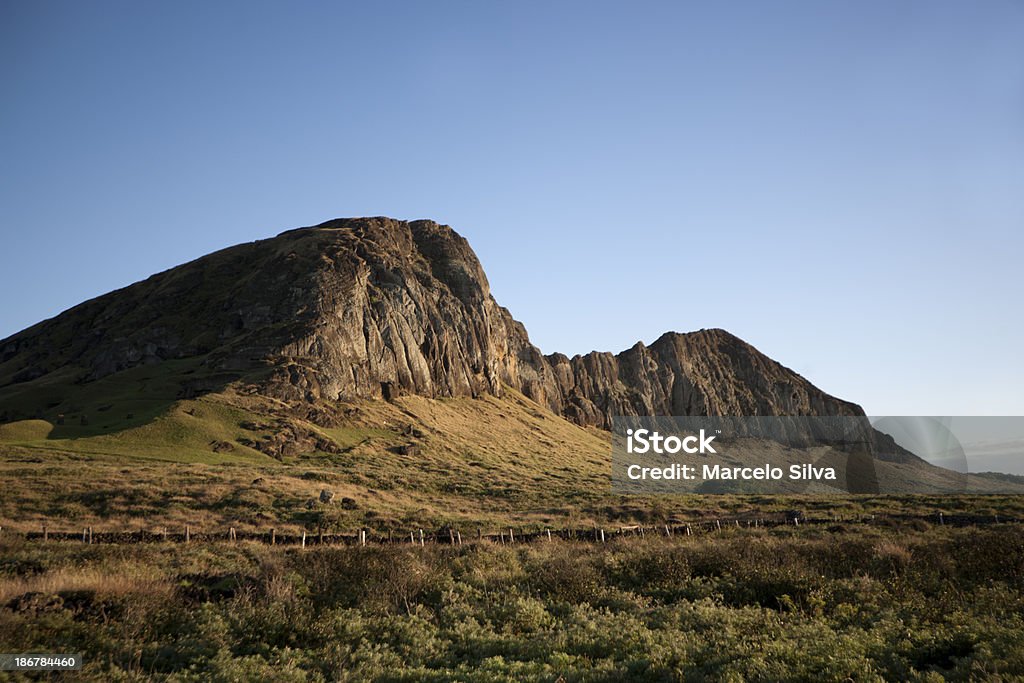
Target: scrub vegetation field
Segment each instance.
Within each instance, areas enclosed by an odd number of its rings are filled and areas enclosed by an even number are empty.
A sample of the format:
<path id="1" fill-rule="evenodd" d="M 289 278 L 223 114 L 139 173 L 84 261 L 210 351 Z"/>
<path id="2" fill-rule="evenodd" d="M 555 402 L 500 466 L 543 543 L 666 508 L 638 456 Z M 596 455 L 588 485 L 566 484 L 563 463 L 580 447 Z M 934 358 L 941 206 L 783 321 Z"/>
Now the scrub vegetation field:
<path id="1" fill-rule="evenodd" d="M 31 541 L 7 534 L 0 543 L 0 641 L 6 651 L 83 652 L 86 658 L 81 680 L 273 681 L 674 681 L 860 681 L 1021 680 L 1024 676 L 1024 532 L 1016 523 L 967 528 L 912 522 L 901 525 L 811 526 L 724 530 L 693 536 L 620 538 L 606 544 L 560 541 L 511 544 L 286 548 L 250 543 L 145 544 L 123 546 Z"/>
<path id="2" fill-rule="evenodd" d="M 609 494 L 609 435 L 571 424 L 512 391 L 502 398 L 434 400 L 415 396 L 331 407 L 337 422 L 318 420 L 238 388 L 173 401 L 160 376 L 149 369 L 122 373 L 116 385 L 63 398 L 43 384 L 25 388 L 47 410 L 0 426 L 0 652 L 82 652 L 87 666 L 67 680 L 280 681 L 739 681 L 1024 680 L 1024 497 L 1016 495 L 800 496 L 730 495 L 620 496 Z M 302 532 L 403 538 L 420 529 L 427 531 L 427 544 L 294 544 Z M 523 537 L 547 529 L 608 529 L 608 543 Z M 108 544 L 112 533 L 170 531 L 170 541 Z M 809 523 L 755 528 L 715 520 L 795 517 Z M 649 530 L 692 523 L 696 534 L 663 537 Z M 430 543 L 449 528 L 462 533 L 463 545 Z M 518 543 L 475 541 L 514 528 Z M 611 532 L 638 523 L 648 528 L 645 538 Z M 245 540 L 272 530 L 279 544 Z M 0 673 L 0 680 L 32 680 L 28 674 Z M 98 542 L 83 543 L 81 532 L 94 529 Z M 240 531 L 239 541 L 227 542 L 229 527 Z M 194 542 L 181 543 L 186 526 Z"/>

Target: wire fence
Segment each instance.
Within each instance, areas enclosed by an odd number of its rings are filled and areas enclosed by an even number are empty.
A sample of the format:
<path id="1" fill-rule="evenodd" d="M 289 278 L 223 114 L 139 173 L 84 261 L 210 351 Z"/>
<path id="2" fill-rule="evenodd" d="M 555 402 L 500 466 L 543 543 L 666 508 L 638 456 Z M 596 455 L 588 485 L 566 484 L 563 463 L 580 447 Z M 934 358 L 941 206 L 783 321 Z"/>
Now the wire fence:
<path id="1" fill-rule="evenodd" d="M 471 531 L 449 526 L 434 530 L 414 529 L 380 531 L 363 528 L 349 532 L 303 531 L 280 531 L 275 527 L 254 531 L 228 527 L 217 530 L 203 529 L 189 525 L 174 529 L 167 527 L 145 530 L 99 530 L 89 526 L 74 530 L 59 529 L 44 525 L 34 531 L 16 531 L 0 527 L 0 540 L 5 536 L 44 542 L 72 542 L 104 544 L 251 542 L 285 546 L 352 546 L 405 544 L 414 546 L 439 545 L 460 545 L 473 541 L 505 544 L 568 541 L 604 543 L 623 537 L 672 537 L 716 533 L 733 529 L 768 528 L 814 526 L 837 532 L 845 530 L 850 525 L 894 526 L 914 522 L 957 527 L 1002 524 L 1021 524 L 1024 520 L 1013 516 L 969 514 L 948 515 L 939 511 L 933 514 L 902 514 L 806 517 L 800 514 L 778 513 L 762 516 L 751 515 L 690 521 L 673 520 L 663 524 L 603 526 L 580 528 L 518 528 L 510 526 L 496 530 L 476 527 Z"/>

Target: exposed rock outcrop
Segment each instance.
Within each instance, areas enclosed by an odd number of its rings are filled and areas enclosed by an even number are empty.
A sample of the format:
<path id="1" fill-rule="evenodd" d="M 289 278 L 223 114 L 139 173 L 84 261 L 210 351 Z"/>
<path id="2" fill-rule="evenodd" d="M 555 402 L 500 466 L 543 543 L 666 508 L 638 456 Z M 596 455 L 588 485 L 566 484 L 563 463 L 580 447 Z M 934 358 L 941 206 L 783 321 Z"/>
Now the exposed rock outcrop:
<path id="1" fill-rule="evenodd" d="M 545 356 L 531 344 L 525 328 L 492 298 L 484 271 L 465 239 L 446 226 L 429 221 L 404 222 L 386 218 L 337 219 L 315 227 L 288 231 L 274 238 L 225 249 L 85 303 L 0 342 L 0 390 L 74 367 L 77 381 L 87 382 L 133 367 L 176 359 L 202 359 L 202 377 L 181 377 L 181 397 L 189 397 L 238 380 L 279 399 L 311 404 L 360 398 L 391 399 L 405 392 L 434 397 L 500 395 L 506 385 L 580 424 L 606 427 L 612 415 L 674 414 L 747 415 L 862 415 L 860 407 L 832 397 L 722 329 L 666 334 L 649 346 L 639 343 L 618 355 L 597 352 L 571 358 L 560 354 Z"/>

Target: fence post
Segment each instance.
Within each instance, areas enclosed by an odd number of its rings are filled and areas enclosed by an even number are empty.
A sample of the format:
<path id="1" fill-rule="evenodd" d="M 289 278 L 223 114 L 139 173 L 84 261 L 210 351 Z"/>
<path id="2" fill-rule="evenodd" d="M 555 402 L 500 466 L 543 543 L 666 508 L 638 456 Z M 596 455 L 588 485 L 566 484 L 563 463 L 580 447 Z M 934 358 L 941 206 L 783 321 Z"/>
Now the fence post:
<path id="1" fill-rule="evenodd" d="M 419 531 L 420 539 L 420 544 L 422 548 L 425 545 L 424 534 L 422 527 Z"/>
<path id="2" fill-rule="evenodd" d="M 460 546 L 462 545 L 462 541 L 461 532 L 456 531 L 456 533 L 458 545 Z"/>
<path id="3" fill-rule="evenodd" d="M 687 536 L 691 536 L 692 534 L 692 532 L 690 524 L 687 524 L 686 527 L 686 534 Z"/>
<path id="4" fill-rule="evenodd" d="M 410 543 L 414 545 L 415 543 L 415 536 L 413 531 L 410 531 Z"/>
<path id="5" fill-rule="evenodd" d="M 552 540 L 551 531 L 549 527 L 546 531 L 547 535 L 547 540 L 550 542 Z"/>
<path id="6" fill-rule="evenodd" d="M 940 525 L 944 525 L 944 517 L 942 512 L 940 511 L 938 514 L 939 521 Z"/>
<path id="7" fill-rule="evenodd" d="M 234 527 L 230 527 L 229 532 L 229 540 L 235 542 L 237 539 L 236 531 Z"/>
<path id="8" fill-rule="evenodd" d="M 88 542 L 87 527 L 83 529 L 82 540 L 83 544 Z"/>
<path id="9" fill-rule="evenodd" d="M 604 528 L 600 529 L 600 539 L 602 543 L 606 543 Z"/>
<path id="10" fill-rule="evenodd" d="M 455 544 L 455 540 L 454 531 L 451 527 L 448 528 L 450 544 L 453 545 Z"/>
<path id="11" fill-rule="evenodd" d="M 514 539 L 513 530 L 510 526 L 509 531 L 509 540 L 510 544 L 515 543 Z"/>
<path id="12" fill-rule="evenodd" d="M 271 528 L 270 533 L 270 545 L 276 545 L 276 528 Z"/>
<path id="13" fill-rule="evenodd" d="M 93 531 L 91 526 L 89 527 L 88 528 L 88 543 L 91 544 L 93 543 Z"/>
<path id="14" fill-rule="evenodd" d="M 43 540 L 44 542 L 48 540 L 48 529 L 46 525 L 42 525 Z"/>
<path id="15" fill-rule="evenodd" d="M 190 530 L 190 526 L 186 524 L 185 531 L 185 541 L 186 543 L 190 542 L 190 537 L 191 535 Z"/>
<path id="16" fill-rule="evenodd" d="M 365 528 L 361 528 L 360 531 L 360 537 L 361 545 L 364 546 L 366 545 L 366 532 Z"/>
<path id="17" fill-rule="evenodd" d="M 304 530 L 302 534 L 301 545 L 302 549 L 306 547 L 306 531 Z"/>

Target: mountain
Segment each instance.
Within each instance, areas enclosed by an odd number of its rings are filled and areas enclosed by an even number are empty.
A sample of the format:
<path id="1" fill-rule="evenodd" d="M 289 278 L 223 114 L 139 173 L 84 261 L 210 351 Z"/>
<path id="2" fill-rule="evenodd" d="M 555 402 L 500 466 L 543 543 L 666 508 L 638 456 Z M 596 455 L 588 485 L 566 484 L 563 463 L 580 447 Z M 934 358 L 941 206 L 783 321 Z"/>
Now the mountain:
<path id="1" fill-rule="evenodd" d="M 460 522 L 544 524 L 652 519 L 710 509 L 707 502 L 610 494 L 610 417 L 617 415 L 787 415 L 864 416 L 859 406 L 831 396 L 722 329 L 668 334 L 619 354 L 545 355 L 531 344 L 525 328 L 492 298 L 484 271 L 467 242 L 448 227 L 429 221 L 360 218 L 337 220 L 225 249 L 83 303 L 0 342 L 0 476 L 20 483 L 0 500 L 0 522 L 28 528 L 56 517 L 88 523 L 153 524 L 259 527 L 267 522 L 296 530 L 326 523 L 393 528 Z M 1024 490 L 1024 486 L 977 477 L 965 481 L 926 463 L 879 434 L 869 470 L 883 490 L 978 491 Z M 348 502 L 339 509 L 319 502 L 324 486 Z M 806 457 L 798 450 L 784 449 L 779 461 Z"/>
<path id="2" fill-rule="evenodd" d="M 335 220 L 222 250 L 82 304 L 0 342 L 0 416 L 4 421 L 52 414 L 58 406 L 4 399 L 19 394 L 18 385 L 45 384 L 59 374 L 61 383 L 87 384 L 134 368 L 174 361 L 191 364 L 179 377 L 178 398 L 188 398 L 239 382 L 250 384 L 251 391 L 296 404 L 391 398 L 404 394 L 437 397 L 497 396 L 510 387 L 579 425 L 608 427 L 611 415 L 864 415 L 859 406 L 830 396 L 728 332 L 712 329 L 687 334 L 667 333 L 648 347 L 640 343 L 619 354 L 593 352 L 582 356 L 544 355 L 530 343 L 526 329 L 492 298 L 484 271 L 468 243 L 451 228 L 429 221 L 402 222 L 384 217 Z"/>

